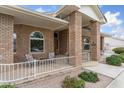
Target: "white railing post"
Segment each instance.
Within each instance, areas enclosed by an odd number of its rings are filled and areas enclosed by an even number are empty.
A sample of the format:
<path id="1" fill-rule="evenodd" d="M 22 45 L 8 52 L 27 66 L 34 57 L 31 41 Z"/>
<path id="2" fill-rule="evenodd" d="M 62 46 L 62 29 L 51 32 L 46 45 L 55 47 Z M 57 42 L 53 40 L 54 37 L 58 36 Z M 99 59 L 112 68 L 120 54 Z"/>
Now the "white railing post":
<path id="1" fill-rule="evenodd" d="M 13 78 L 12 80 L 14 80 L 14 65 L 12 65 L 12 70 L 13 74 L 12 72 Z"/>
<path id="2" fill-rule="evenodd" d="M 28 63 L 29 64 L 28 73 L 28 78 L 30 76 L 31 70 L 31 66 L 30 65 L 32 64 Z"/>
<path id="3" fill-rule="evenodd" d="M 0 71 L 1 75 L 1 80 L 2 82 L 3 78 L 2 74 L 3 70 L 2 71 L 3 67 L 1 64 L 1 73 Z"/>
<path id="4" fill-rule="evenodd" d="M 10 74 L 11 69 L 9 64 L 8 67 L 9 65 L 9 80 L 11 80 L 11 77 L 10 79 L 11 76 L 11 72 Z"/>
<path id="5" fill-rule="evenodd" d="M 36 71 L 37 73 L 36 68 L 36 62 L 38 61 L 34 60 L 34 76 L 35 78 L 37 74 Z"/>

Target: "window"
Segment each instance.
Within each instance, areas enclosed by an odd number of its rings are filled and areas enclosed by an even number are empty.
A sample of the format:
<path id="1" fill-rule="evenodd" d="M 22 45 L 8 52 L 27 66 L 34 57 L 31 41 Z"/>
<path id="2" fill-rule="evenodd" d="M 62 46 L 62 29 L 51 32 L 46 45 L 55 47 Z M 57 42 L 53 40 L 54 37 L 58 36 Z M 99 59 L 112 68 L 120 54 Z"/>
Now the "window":
<path id="1" fill-rule="evenodd" d="M 58 51 L 59 45 L 59 33 L 54 33 L 54 41 L 55 45 L 54 43 L 55 49 L 57 49 Z"/>
<path id="2" fill-rule="evenodd" d="M 42 33 L 40 32 L 32 32 L 30 38 L 30 51 L 33 52 L 43 52 L 44 50 L 44 38 Z"/>
<path id="3" fill-rule="evenodd" d="M 16 52 L 16 40 L 17 38 L 16 33 L 13 33 L 13 52 Z"/>
<path id="4" fill-rule="evenodd" d="M 83 37 L 83 44 L 84 48 L 82 49 L 86 50 L 89 50 L 90 48 L 90 44 L 89 37 Z"/>

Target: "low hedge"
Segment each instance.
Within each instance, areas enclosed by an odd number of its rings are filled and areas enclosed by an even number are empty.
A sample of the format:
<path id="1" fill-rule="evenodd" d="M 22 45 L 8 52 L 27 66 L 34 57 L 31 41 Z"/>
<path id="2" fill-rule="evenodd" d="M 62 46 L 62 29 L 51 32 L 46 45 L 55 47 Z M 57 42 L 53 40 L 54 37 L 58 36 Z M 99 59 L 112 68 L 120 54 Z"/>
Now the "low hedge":
<path id="1" fill-rule="evenodd" d="M 72 79 L 70 76 L 66 76 L 63 82 L 62 87 L 65 88 L 84 88 L 85 87 L 85 83 L 84 80 L 78 79 L 76 77 L 72 77 Z"/>
<path id="2" fill-rule="evenodd" d="M 121 59 L 124 64 L 124 53 L 120 53 L 122 54 L 118 55 Z"/>
<path id="3" fill-rule="evenodd" d="M 87 72 L 85 71 L 80 74 L 78 76 L 82 79 L 86 81 L 96 83 L 98 80 L 99 82 L 99 79 L 97 73 L 91 72 Z"/>
<path id="4" fill-rule="evenodd" d="M 14 84 L 7 83 L 9 84 L 0 84 L 0 88 L 16 88 L 16 85 Z"/>
<path id="5" fill-rule="evenodd" d="M 117 47 L 119 48 L 114 48 L 113 51 L 118 54 L 124 53 L 124 47 Z"/>
<path id="6" fill-rule="evenodd" d="M 111 55 L 111 56 L 106 58 L 107 65 L 108 64 L 116 66 L 121 66 L 122 60 L 120 57 L 121 56 L 115 55 Z"/>

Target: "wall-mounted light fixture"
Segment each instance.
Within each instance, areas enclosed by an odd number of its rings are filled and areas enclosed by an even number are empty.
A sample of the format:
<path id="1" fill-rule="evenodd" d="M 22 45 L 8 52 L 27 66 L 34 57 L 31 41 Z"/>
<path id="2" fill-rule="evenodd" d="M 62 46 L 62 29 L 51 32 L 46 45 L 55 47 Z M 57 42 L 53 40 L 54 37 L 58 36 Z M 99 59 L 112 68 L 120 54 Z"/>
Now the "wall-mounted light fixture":
<path id="1" fill-rule="evenodd" d="M 92 41 L 91 46 L 96 46 L 96 44 L 97 43 L 93 42 Z"/>

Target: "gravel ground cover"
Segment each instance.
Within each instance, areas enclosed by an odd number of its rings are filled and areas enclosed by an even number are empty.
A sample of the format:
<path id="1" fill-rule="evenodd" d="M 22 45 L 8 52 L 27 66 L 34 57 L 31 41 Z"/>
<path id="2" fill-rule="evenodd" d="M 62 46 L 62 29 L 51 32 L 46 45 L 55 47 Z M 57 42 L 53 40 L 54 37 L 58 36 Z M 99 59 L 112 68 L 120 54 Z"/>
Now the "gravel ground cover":
<path id="1" fill-rule="evenodd" d="M 64 75 L 60 75 L 56 77 L 50 78 L 43 78 L 45 79 L 42 78 L 28 82 L 26 82 L 22 84 L 18 84 L 17 87 L 20 88 L 61 88 L 61 86 L 62 82 L 67 75 L 70 75 L 68 74 L 62 74 Z M 99 74 L 98 75 L 98 76 L 100 80 L 96 83 L 94 83 L 86 82 L 86 86 L 84 87 L 89 88 L 103 88 L 107 87 L 107 85 L 111 82 L 112 82 L 113 79 L 109 77 Z"/>

